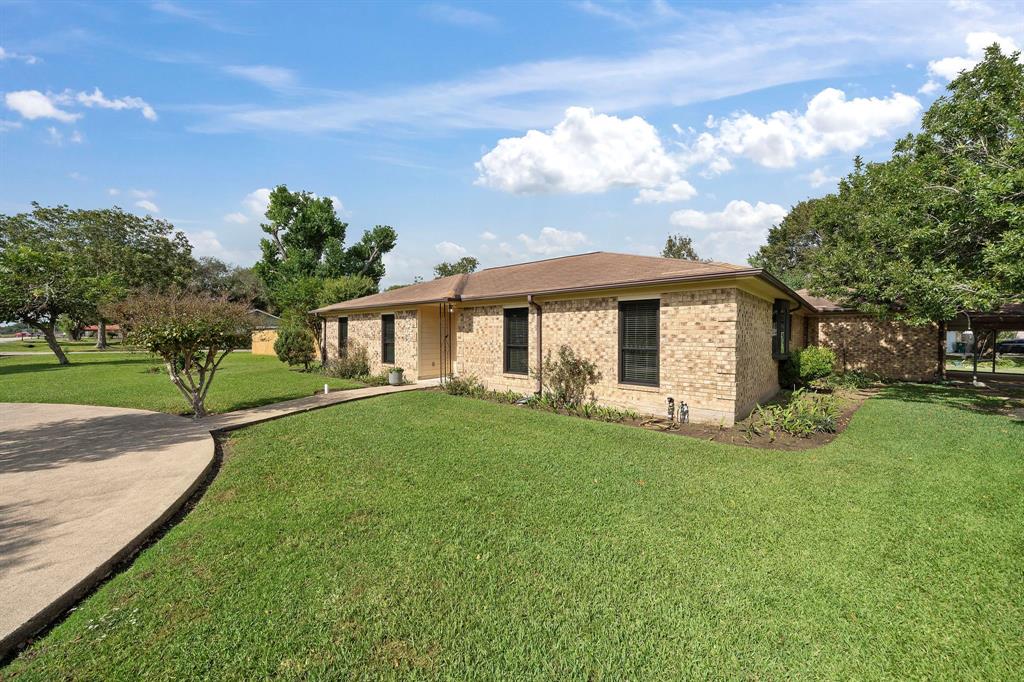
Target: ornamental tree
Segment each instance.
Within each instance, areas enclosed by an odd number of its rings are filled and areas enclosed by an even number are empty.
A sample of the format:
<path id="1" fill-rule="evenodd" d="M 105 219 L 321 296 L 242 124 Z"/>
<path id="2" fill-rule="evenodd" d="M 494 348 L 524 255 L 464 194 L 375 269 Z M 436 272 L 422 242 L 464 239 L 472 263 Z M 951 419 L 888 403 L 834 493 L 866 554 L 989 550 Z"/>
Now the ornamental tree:
<path id="1" fill-rule="evenodd" d="M 164 362 L 169 378 L 189 404 L 195 420 L 206 416 L 205 401 L 220 363 L 234 349 L 249 345 L 255 321 L 245 304 L 191 294 L 172 292 L 140 294 L 105 308 L 102 314 L 121 325 L 125 338 L 159 356 Z"/>

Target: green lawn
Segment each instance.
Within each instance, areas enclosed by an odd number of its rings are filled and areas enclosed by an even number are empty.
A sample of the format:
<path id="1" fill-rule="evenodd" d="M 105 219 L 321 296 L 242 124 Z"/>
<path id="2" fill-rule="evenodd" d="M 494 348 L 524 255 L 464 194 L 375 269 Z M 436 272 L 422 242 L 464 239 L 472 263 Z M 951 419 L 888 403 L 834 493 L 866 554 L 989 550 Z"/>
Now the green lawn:
<path id="1" fill-rule="evenodd" d="M 0 358 L 0 402 L 33 402 L 87 404 L 146 409 L 179 414 L 189 414 L 189 406 L 164 373 L 153 373 L 150 369 L 162 366 L 151 354 L 117 354 L 70 355 L 71 365 L 59 366 L 53 356 L 12 356 Z M 334 389 L 354 388 L 362 384 L 345 379 L 328 379 L 316 373 L 306 373 L 290 368 L 275 357 L 255 356 L 248 353 L 232 353 L 225 359 L 217 373 L 207 398 L 207 407 L 210 412 L 225 412 L 310 395 L 327 383 Z"/>
<path id="2" fill-rule="evenodd" d="M 996 371 L 1000 373 L 1024 373 L 1024 358 L 1018 357 L 1005 357 L 997 359 Z M 970 358 L 962 359 L 956 359 L 946 358 L 946 370 L 972 371 L 973 363 Z M 992 373 L 992 367 L 991 356 L 987 359 L 979 359 L 978 366 L 978 372 Z"/>
<path id="3" fill-rule="evenodd" d="M 817 450 L 784 452 L 740 448 L 425 391 L 351 403 L 236 431 L 219 475 L 191 514 L 5 671 L 16 679 L 357 679 L 422 678 L 472 679 L 889 678 L 1019 679 L 1024 652 L 1024 424 L 990 411 L 1002 403 L 945 388 L 892 386 L 866 404 L 838 440 Z"/>

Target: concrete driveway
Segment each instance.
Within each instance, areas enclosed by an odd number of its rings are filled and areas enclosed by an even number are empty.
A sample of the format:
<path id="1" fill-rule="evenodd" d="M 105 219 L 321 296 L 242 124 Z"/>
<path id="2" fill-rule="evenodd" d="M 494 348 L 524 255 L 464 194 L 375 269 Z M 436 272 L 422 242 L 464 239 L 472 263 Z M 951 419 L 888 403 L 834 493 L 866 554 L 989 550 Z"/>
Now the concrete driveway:
<path id="1" fill-rule="evenodd" d="M 74 405 L 0 403 L 0 656 L 69 607 L 118 561 L 132 552 L 191 495 L 213 463 L 215 445 L 208 429 L 194 425 L 190 419 L 140 410 Z"/>

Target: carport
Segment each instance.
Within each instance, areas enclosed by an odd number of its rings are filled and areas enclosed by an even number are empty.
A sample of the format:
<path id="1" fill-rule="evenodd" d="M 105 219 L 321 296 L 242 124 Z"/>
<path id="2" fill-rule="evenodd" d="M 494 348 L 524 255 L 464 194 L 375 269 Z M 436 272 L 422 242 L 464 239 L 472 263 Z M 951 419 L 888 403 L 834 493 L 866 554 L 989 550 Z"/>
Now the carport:
<path id="1" fill-rule="evenodd" d="M 1002 379 L 1014 379 L 1024 381 L 1024 375 L 998 372 L 995 346 L 998 333 L 1005 331 L 1024 331 L 1024 303 L 1009 303 L 992 312 L 971 312 L 963 313 L 940 327 L 940 375 L 945 376 L 945 346 L 944 339 L 946 331 L 971 331 L 975 335 L 972 351 L 973 360 L 971 373 L 972 379 L 976 381 L 980 355 L 990 342 L 992 350 L 992 376 Z"/>

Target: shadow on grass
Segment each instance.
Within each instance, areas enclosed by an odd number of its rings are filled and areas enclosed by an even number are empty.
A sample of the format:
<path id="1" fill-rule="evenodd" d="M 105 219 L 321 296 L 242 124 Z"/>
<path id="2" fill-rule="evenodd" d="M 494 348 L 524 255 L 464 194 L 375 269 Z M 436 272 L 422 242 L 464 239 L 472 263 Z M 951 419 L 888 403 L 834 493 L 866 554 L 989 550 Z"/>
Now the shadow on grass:
<path id="1" fill-rule="evenodd" d="M 1011 408 L 1019 407 L 1024 397 L 1018 393 L 1012 393 L 1008 396 L 1006 392 L 963 386 L 955 386 L 928 384 L 907 384 L 888 385 L 877 395 L 876 400 L 895 400 L 899 401 L 941 405 L 980 414 L 999 414 L 1006 415 Z M 1024 421 L 1014 421 L 1019 425 L 1024 425 Z"/>
<path id="2" fill-rule="evenodd" d="M 123 365 L 127 364 L 146 365 L 152 364 L 153 360 L 147 356 L 113 359 L 104 359 L 94 358 L 82 359 L 79 355 L 68 365 L 59 365 L 54 357 L 49 361 L 7 363 L 0 359 L 0 375 L 7 374 L 18 374 L 45 371 L 64 370 L 82 366 L 106 365 Z M 11 356 L 15 357 L 26 357 L 24 356 Z"/>

